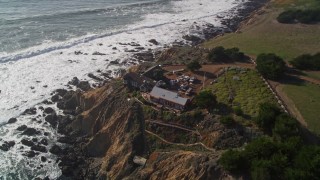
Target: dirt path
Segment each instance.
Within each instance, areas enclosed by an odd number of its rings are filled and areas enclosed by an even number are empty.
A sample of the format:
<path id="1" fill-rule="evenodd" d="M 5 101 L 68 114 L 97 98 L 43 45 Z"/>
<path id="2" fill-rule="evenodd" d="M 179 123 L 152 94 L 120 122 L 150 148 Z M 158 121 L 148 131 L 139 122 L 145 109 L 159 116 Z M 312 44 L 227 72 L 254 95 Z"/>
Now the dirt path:
<path id="1" fill-rule="evenodd" d="M 150 131 L 146 130 L 145 131 L 145 132 L 156 137 L 162 141 L 163 142 L 167 144 L 181 146 L 188 147 L 197 146 L 201 146 L 207 150 L 209 151 L 216 152 L 216 150 L 212 148 L 207 147 L 207 146 L 200 142 L 198 143 L 189 144 L 177 143 L 170 142 L 166 140 L 154 133 Z"/>
<path id="2" fill-rule="evenodd" d="M 197 131 L 184 126 L 176 124 L 165 123 L 160 121 L 152 120 L 147 120 L 145 121 L 153 124 L 156 124 L 169 127 L 174 128 L 175 128 L 186 131 L 196 134 L 200 136 L 201 136 L 199 132 Z"/>

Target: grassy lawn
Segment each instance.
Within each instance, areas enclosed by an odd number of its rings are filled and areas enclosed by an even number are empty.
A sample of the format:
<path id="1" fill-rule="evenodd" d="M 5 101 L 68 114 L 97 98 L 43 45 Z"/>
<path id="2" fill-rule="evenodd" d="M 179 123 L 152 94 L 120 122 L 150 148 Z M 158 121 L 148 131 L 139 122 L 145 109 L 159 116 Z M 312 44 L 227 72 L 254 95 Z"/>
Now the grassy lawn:
<path id="1" fill-rule="evenodd" d="M 307 76 L 315 79 L 320 80 L 320 71 L 308 71 L 310 72 L 304 71 L 303 73 Z"/>
<path id="2" fill-rule="evenodd" d="M 218 82 L 212 85 L 211 87 L 214 91 L 217 97 L 218 102 L 222 102 L 222 103 L 230 105 L 230 106 L 235 105 L 239 105 L 245 114 L 252 116 L 256 116 L 258 111 L 259 105 L 261 103 L 267 102 L 276 103 L 273 95 L 262 80 L 259 75 L 255 70 L 249 70 L 245 73 L 238 72 L 235 70 L 228 70 L 225 74 L 218 78 Z M 229 103 L 229 96 L 231 93 L 234 98 L 233 103 Z M 240 80 L 234 80 L 234 78 L 238 78 L 238 76 Z"/>
<path id="3" fill-rule="evenodd" d="M 296 85 L 292 84 L 286 85 L 284 86 L 284 90 L 290 99 L 292 99 L 298 109 L 308 124 L 308 128 L 312 131 L 318 133 L 316 134 L 320 134 L 320 112 L 319 114 L 320 106 L 320 87 L 316 85 L 310 83 L 306 83 L 302 85 Z"/>
<path id="4" fill-rule="evenodd" d="M 211 40 L 203 44 L 203 46 L 210 48 L 217 46 L 223 46 L 228 48 L 233 47 L 239 47 L 241 51 L 245 52 L 247 54 L 255 56 L 261 53 L 275 53 L 287 60 L 290 60 L 295 57 L 304 53 L 315 53 L 319 51 L 320 43 L 320 25 L 285 24 L 281 24 L 276 21 L 276 18 L 281 11 L 288 8 L 314 6 L 317 2 L 317 0 L 276 0 L 269 5 L 261 15 L 257 16 L 241 29 L 239 33 L 231 33 Z"/>
<path id="5" fill-rule="evenodd" d="M 320 51 L 320 24 L 311 25 L 299 24 L 281 24 L 277 22 L 276 18 L 283 10 L 294 8 L 307 8 L 320 6 L 320 1 L 316 0 L 273 0 L 259 15 L 255 15 L 253 19 L 249 20 L 246 25 L 242 27 L 238 33 L 231 33 L 211 40 L 203 44 L 204 47 L 211 48 L 218 46 L 223 46 L 227 48 L 233 47 L 237 47 L 242 51 L 249 55 L 256 56 L 261 53 L 275 53 L 288 61 L 299 55 L 307 53 L 314 54 Z M 319 116 L 320 102 L 320 87 L 307 83 L 300 85 L 285 85 L 284 91 L 293 102 L 308 124 L 308 127 L 315 132 L 320 133 L 320 120 Z M 256 89 L 250 90 L 255 92 L 247 99 L 241 96 L 241 101 L 247 102 L 243 109 L 246 113 L 253 114 L 256 112 L 256 106 L 259 101 L 258 101 L 252 97 L 257 96 L 259 100 L 261 95 Z M 317 79 L 320 79 L 320 73 L 309 72 L 305 72 L 307 76 Z M 226 97 L 225 92 L 220 92 L 220 100 Z M 240 101 L 237 97 L 236 101 Z"/>

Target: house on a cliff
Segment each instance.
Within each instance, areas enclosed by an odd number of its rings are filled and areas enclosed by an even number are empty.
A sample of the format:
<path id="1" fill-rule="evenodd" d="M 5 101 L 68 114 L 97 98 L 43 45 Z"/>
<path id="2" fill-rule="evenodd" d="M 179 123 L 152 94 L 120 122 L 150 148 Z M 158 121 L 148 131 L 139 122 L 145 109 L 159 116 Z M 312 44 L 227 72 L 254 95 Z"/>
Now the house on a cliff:
<path id="1" fill-rule="evenodd" d="M 143 92 L 147 92 L 151 91 L 154 86 L 155 86 L 156 82 L 153 80 L 147 77 L 138 74 L 133 72 L 128 72 L 130 73 L 125 74 L 123 78 L 124 82 L 124 84 L 131 88 L 139 90 Z"/>
<path id="2" fill-rule="evenodd" d="M 149 95 L 150 95 L 150 100 L 155 103 L 160 104 L 166 107 L 171 108 L 178 110 L 184 110 L 186 106 L 189 102 L 189 100 L 190 99 L 181 97 L 176 93 L 165 89 L 159 88 L 161 87 L 154 86 L 152 90 Z"/>

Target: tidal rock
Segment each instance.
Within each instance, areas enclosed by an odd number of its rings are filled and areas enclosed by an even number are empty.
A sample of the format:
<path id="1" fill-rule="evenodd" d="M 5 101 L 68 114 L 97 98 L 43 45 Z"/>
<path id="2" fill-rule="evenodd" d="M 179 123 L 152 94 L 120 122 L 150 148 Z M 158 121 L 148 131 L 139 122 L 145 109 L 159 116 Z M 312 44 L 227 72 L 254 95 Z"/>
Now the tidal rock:
<path id="1" fill-rule="evenodd" d="M 33 115 L 37 113 L 36 108 L 29 108 L 31 109 L 26 109 L 23 113 L 23 115 L 29 114 L 27 115 Z"/>
<path id="2" fill-rule="evenodd" d="M 23 154 L 23 155 L 28 157 L 31 158 L 36 156 L 38 154 L 33 151 L 29 151 Z"/>
<path id="3" fill-rule="evenodd" d="M 186 35 L 182 37 L 184 38 L 182 39 L 188 40 L 186 41 L 190 41 L 194 44 L 197 44 L 203 42 L 203 39 L 200 38 L 196 36 L 192 35 Z"/>
<path id="4" fill-rule="evenodd" d="M 36 151 L 37 151 L 41 152 L 46 153 L 47 151 L 46 147 L 41 145 L 35 145 L 31 147 L 31 150 Z"/>
<path id="5" fill-rule="evenodd" d="M 19 131 L 23 131 L 28 128 L 27 127 L 26 125 L 22 125 L 18 127 L 17 130 Z"/>
<path id="6" fill-rule="evenodd" d="M 0 149 L 4 151 L 8 151 L 9 149 L 15 145 L 15 142 L 13 141 L 5 141 L 0 147 Z"/>
<path id="7" fill-rule="evenodd" d="M 26 128 L 22 134 L 23 135 L 31 136 L 35 135 L 40 134 L 40 131 L 37 130 L 33 128 Z"/>
<path id="8" fill-rule="evenodd" d="M 44 156 L 41 156 L 41 160 L 42 162 L 46 162 L 47 160 L 48 159 Z"/>
<path id="9" fill-rule="evenodd" d="M 46 138 L 44 138 L 39 142 L 42 144 L 46 146 L 48 145 L 48 142 Z"/>
<path id="10" fill-rule="evenodd" d="M 63 150 L 57 145 L 53 145 L 55 146 L 52 146 L 50 150 L 48 151 L 53 154 L 58 155 L 62 154 Z"/>
<path id="11" fill-rule="evenodd" d="M 88 81 L 80 81 L 78 85 L 77 86 L 78 88 L 84 91 L 87 91 L 91 89 L 91 87 Z"/>
<path id="12" fill-rule="evenodd" d="M 62 97 L 68 92 L 66 89 L 58 89 L 54 92 L 56 92 L 56 94 Z"/>
<path id="13" fill-rule="evenodd" d="M 88 76 L 89 77 L 95 80 L 99 81 L 103 81 L 104 80 L 100 78 L 91 73 L 89 73 Z"/>
<path id="14" fill-rule="evenodd" d="M 16 122 L 18 120 L 15 118 L 11 118 L 8 120 L 8 124 L 11 124 Z"/>
<path id="15" fill-rule="evenodd" d="M 31 141 L 27 139 L 22 139 L 21 142 L 23 145 L 31 147 L 35 145 L 34 142 Z"/>
<path id="16" fill-rule="evenodd" d="M 95 52 L 91 55 L 107 55 L 103 53 L 101 53 L 96 51 L 97 52 Z"/>
<path id="17" fill-rule="evenodd" d="M 74 78 L 70 81 L 69 82 L 68 84 L 76 86 L 78 85 L 80 81 L 77 77 L 72 77 Z"/>
<path id="18" fill-rule="evenodd" d="M 56 102 L 60 100 L 60 97 L 57 93 L 55 96 L 54 94 L 51 98 L 51 101 L 54 102 Z"/>
<path id="19" fill-rule="evenodd" d="M 55 110 L 53 108 L 49 107 L 48 107 L 44 109 L 44 113 L 48 114 L 55 113 Z M 54 102 L 54 101 L 53 100 L 53 102 Z"/>
<path id="20" fill-rule="evenodd" d="M 110 64 L 115 65 L 119 64 L 120 63 L 116 60 L 112 61 L 110 61 Z"/>
<path id="21" fill-rule="evenodd" d="M 71 137 L 60 137 L 60 139 L 59 137 L 57 141 L 61 143 L 69 144 L 73 144 L 75 141 L 75 139 Z"/>
<path id="22" fill-rule="evenodd" d="M 57 115 L 55 114 L 50 114 L 45 117 L 45 121 L 47 121 L 51 126 L 55 128 L 57 125 Z"/>
<path id="23" fill-rule="evenodd" d="M 155 45 L 159 45 L 159 42 L 154 39 L 149 39 L 151 40 L 147 41 Z"/>

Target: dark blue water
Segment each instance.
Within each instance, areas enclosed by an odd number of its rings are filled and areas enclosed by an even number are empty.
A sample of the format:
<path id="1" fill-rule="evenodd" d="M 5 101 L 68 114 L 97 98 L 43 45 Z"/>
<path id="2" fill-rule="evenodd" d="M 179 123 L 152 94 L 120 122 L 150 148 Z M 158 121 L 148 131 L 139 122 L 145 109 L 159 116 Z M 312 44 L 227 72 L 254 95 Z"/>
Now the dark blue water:
<path id="1" fill-rule="evenodd" d="M 50 42 L 58 42 L 65 41 L 70 39 L 87 35 L 104 33 L 113 30 L 120 29 L 129 24 L 139 21 L 144 14 L 155 13 L 158 11 L 170 11 L 167 0 L 89 0 L 27 0 L 0 0 L 0 53 L 10 53 L 35 46 Z"/>

